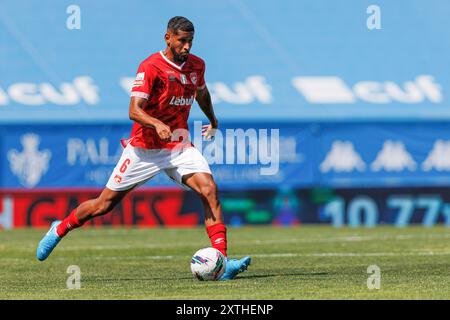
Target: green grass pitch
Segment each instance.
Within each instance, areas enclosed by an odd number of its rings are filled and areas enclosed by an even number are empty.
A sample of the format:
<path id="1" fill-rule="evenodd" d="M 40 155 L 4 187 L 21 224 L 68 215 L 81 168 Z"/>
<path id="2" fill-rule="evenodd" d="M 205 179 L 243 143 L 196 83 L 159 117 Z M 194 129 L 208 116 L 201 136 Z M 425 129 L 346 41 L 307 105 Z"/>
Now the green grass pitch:
<path id="1" fill-rule="evenodd" d="M 202 282 L 195 279 L 190 271 L 190 258 L 197 249 L 210 245 L 204 228 L 180 228 L 176 229 L 160 228 L 141 229 L 131 228 L 84 228 L 74 231 L 65 238 L 45 262 L 39 262 L 35 257 L 36 246 L 46 230 L 40 229 L 4 230 L 0 232 L 0 299 L 218 299 L 425 299 L 450 299 L 450 229 L 443 226 L 425 228 L 417 226 L 404 228 L 382 226 L 369 229 L 333 228 L 329 226 L 317 226 L 304 225 L 297 227 L 277 227 L 261 226 L 228 228 L 228 253 L 230 257 L 252 256 L 252 263 L 248 270 L 232 281 L 222 282 Z M 81 289 L 67 289 L 66 281 L 72 275 L 66 271 L 70 265 L 77 265 L 81 271 Z M 379 266 L 381 274 L 380 288 L 369 290 L 367 280 L 372 274 L 367 270 L 370 265 Z"/>

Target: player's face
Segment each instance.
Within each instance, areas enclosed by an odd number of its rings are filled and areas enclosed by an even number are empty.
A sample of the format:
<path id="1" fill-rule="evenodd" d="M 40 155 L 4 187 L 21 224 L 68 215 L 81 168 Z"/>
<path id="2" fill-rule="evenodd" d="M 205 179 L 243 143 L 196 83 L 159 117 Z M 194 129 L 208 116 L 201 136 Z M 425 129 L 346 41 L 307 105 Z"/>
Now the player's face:
<path id="1" fill-rule="evenodd" d="M 167 44 L 173 55 L 176 62 L 182 63 L 186 61 L 188 57 L 189 53 L 191 49 L 194 35 L 194 32 L 179 31 L 175 33 L 170 31 L 166 35 L 166 40 Z"/>

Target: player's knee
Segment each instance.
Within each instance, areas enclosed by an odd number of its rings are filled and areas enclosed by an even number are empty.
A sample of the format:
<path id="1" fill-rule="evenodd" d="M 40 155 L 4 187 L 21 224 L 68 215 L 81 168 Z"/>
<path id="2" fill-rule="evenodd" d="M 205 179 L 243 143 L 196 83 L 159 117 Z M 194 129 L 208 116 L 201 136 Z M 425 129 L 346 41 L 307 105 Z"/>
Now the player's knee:
<path id="1" fill-rule="evenodd" d="M 207 183 L 206 183 L 200 187 L 199 194 L 203 197 L 210 200 L 218 198 L 217 197 L 217 188 L 216 184 L 212 181 Z"/>

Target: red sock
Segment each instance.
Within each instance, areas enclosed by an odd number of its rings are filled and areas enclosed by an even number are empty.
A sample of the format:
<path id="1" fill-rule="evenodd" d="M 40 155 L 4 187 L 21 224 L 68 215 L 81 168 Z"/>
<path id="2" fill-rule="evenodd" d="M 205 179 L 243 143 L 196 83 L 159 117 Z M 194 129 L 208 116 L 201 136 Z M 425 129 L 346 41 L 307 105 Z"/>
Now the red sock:
<path id="1" fill-rule="evenodd" d="M 219 223 L 214 225 L 208 226 L 206 227 L 207 233 L 210 239 L 213 248 L 214 248 L 220 251 L 225 257 L 227 256 L 226 252 L 227 248 L 226 227 L 224 223 Z"/>
<path id="2" fill-rule="evenodd" d="M 75 209 L 57 226 L 56 230 L 56 234 L 57 232 L 58 236 L 63 237 L 72 229 L 80 227 L 83 223 L 80 223 L 75 214 L 76 213 L 76 209 Z"/>

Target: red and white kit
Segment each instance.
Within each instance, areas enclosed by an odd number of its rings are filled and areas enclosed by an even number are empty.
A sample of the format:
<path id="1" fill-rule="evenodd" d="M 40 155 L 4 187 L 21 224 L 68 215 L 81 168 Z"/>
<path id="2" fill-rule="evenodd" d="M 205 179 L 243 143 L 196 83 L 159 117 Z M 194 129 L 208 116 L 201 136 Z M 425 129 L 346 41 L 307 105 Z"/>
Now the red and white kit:
<path id="1" fill-rule="evenodd" d="M 132 89 L 131 96 L 140 97 L 147 100 L 143 107 L 144 111 L 152 117 L 156 118 L 171 128 L 172 133 L 178 129 L 188 130 L 187 122 L 191 106 L 195 99 L 196 90 L 205 88 L 204 76 L 205 64 L 203 60 L 189 53 L 188 60 L 179 66 L 166 58 L 161 51 L 150 56 L 140 64 Z M 163 171 L 180 184 L 182 176 L 190 173 L 201 172 L 211 173 L 208 163 L 199 151 L 189 143 L 182 142 L 182 138 L 178 141 L 164 141 L 160 139 L 155 129 L 151 127 L 146 127 L 136 122 L 133 126 L 130 138 L 126 141 L 126 147 L 109 180 L 106 187 L 115 191 L 127 190 L 144 183 L 160 172 Z"/>

